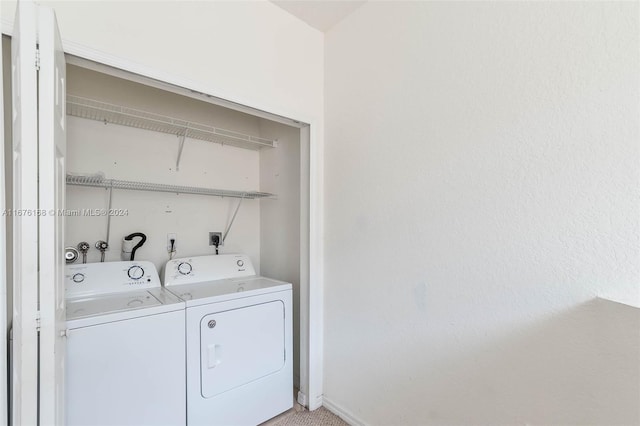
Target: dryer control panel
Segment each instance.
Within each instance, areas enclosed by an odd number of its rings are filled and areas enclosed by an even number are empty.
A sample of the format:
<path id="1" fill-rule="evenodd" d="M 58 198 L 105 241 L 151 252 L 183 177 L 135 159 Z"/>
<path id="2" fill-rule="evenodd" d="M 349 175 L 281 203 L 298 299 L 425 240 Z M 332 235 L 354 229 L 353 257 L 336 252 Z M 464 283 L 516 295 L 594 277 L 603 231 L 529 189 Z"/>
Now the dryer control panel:
<path id="1" fill-rule="evenodd" d="M 163 277 L 165 286 L 187 284 L 231 278 L 236 278 L 256 275 L 255 270 L 249 257 L 244 254 L 223 254 L 219 255 L 199 256 L 187 258 L 175 259 L 170 261 L 165 265 Z"/>
<path id="2" fill-rule="evenodd" d="M 124 261 L 122 262 L 110 262 L 67 265 L 65 271 L 65 292 L 67 298 L 114 293 L 138 289 L 157 288 L 161 286 L 157 271 L 153 263 L 146 261 Z"/>

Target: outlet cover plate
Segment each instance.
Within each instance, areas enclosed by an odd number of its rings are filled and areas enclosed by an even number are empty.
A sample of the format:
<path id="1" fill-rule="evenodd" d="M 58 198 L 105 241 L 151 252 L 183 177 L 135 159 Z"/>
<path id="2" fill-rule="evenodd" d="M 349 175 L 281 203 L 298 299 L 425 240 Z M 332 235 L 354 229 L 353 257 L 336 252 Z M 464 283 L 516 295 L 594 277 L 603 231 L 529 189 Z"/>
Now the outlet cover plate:
<path id="1" fill-rule="evenodd" d="M 213 241 L 213 237 L 217 235 L 219 238 L 219 246 L 221 246 L 223 245 L 222 236 L 222 232 L 209 232 L 209 244 L 210 246 L 214 246 Z"/>

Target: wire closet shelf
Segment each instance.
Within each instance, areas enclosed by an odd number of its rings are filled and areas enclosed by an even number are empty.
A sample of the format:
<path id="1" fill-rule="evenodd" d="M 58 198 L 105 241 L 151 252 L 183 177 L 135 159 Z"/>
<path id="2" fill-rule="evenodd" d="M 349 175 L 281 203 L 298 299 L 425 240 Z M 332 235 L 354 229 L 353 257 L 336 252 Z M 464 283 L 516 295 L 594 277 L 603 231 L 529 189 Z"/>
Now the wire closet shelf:
<path id="1" fill-rule="evenodd" d="M 131 108 L 105 103 L 90 99 L 76 96 L 67 95 L 67 114 L 71 116 L 94 120 L 102 122 L 126 126 L 195 139 L 252 150 L 258 150 L 262 148 L 273 148 L 277 144 L 272 140 L 262 138 L 198 123 L 191 122 L 157 114 Z"/>
<path id="2" fill-rule="evenodd" d="M 244 191 L 224 190 L 198 187 L 174 185 L 162 184 L 143 182 L 112 179 L 107 179 L 100 175 L 87 175 L 67 174 L 66 181 L 68 185 L 129 190 L 161 192 L 181 194 L 191 194 L 213 196 L 248 199 L 275 198 L 275 194 L 253 191 Z"/>

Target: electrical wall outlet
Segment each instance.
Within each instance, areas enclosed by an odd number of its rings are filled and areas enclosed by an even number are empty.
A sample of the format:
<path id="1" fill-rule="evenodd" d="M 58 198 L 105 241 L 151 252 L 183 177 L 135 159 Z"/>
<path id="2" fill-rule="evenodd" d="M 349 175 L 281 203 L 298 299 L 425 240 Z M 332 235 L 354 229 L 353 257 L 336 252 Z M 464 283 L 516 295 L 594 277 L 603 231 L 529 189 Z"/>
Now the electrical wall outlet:
<path id="1" fill-rule="evenodd" d="M 175 251 L 177 248 L 177 234 L 175 233 L 168 233 L 167 236 L 167 250 L 168 252 Z M 173 249 L 171 243 L 171 242 L 172 238 L 174 240 Z"/>
<path id="2" fill-rule="evenodd" d="M 217 236 L 218 238 L 219 243 L 218 246 L 222 246 L 223 245 L 222 236 L 222 232 L 209 232 L 209 244 L 210 246 L 214 246 L 214 237 Z"/>

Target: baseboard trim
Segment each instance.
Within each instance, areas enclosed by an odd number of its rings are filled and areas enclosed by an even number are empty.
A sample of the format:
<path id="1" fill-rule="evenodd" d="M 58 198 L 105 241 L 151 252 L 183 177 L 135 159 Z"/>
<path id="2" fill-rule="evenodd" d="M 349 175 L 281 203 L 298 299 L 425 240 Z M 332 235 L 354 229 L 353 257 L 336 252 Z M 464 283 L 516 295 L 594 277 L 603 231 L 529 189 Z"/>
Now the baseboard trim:
<path id="1" fill-rule="evenodd" d="M 308 403 L 307 407 L 309 411 L 312 411 L 322 407 L 323 403 L 323 395 L 317 395 L 315 399 L 309 399 L 307 395 L 307 403 Z"/>
<path id="2" fill-rule="evenodd" d="M 352 426 L 367 426 L 367 424 L 358 418 L 350 412 L 337 404 L 328 399 L 324 396 L 322 401 L 322 405 L 328 410 L 339 417 Z"/>
<path id="3" fill-rule="evenodd" d="M 306 408 L 308 407 L 307 396 L 302 391 L 298 391 L 296 398 L 298 404 Z"/>

